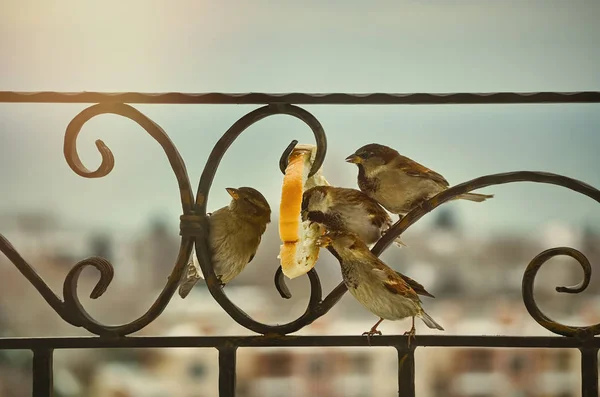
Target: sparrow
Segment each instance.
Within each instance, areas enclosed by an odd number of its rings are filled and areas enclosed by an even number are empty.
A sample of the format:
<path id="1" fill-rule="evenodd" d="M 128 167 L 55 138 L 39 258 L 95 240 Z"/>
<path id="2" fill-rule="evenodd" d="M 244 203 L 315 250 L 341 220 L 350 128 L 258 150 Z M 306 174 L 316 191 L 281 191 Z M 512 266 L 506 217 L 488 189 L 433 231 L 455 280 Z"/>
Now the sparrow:
<path id="1" fill-rule="evenodd" d="M 344 161 L 358 165 L 358 184 L 359 188 L 389 211 L 401 217 L 417 206 L 421 206 L 425 201 L 448 188 L 450 184 L 443 176 L 411 159 L 400 154 L 395 150 L 387 146 L 372 143 L 357 149 L 355 153 L 347 157 Z M 480 202 L 495 196 L 473 193 L 466 193 L 454 198 Z"/>
<path id="2" fill-rule="evenodd" d="M 412 317 L 412 328 L 403 334 L 409 336 L 408 343 L 410 348 L 410 339 L 415 337 L 415 317 L 419 317 L 431 329 L 445 330 L 423 310 L 418 294 L 433 297 L 421 284 L 391 269 L 369 250 L 365 243 L 354 233 L 346 231 L 336 231 L 327 233 L 317 239 L 317 246 L 327 248 L 338 260 L 340 264 L 343 280 L 350 293 L 359 303 L 380 318 L 372 328 L 361 335 L 369 337 L 382 334 L 377 328 L 383 320 L 397 320 Z"/>
<path id="3" fill-rule="evenodd" d="M 329 231 L 346 230 L 355 233 L 368 245 L 375 244 L 392 225 L 391 217 L 376 201 L 360 190 L 354 189 L 330 186 L 315 186 L 305 191 L 302 198 L 301 215 L 302 220 L 321 224 Z M 399 245 L 405 245 L 398 237 L 395 242 Z"/>
<path id="4" fill-rule="evenodd" d="M 209 231 L 209 245 L 211 250 L 213 267 L 219 281 L 224 286 L 242 272 L 245 267 L 254 258 L 268 223 L 270 223 L 271 209 L 265 197 L 258 191 L 250 187 L 242 187 L 238 188 L 225 188 L 232 198 L 229 205 L 221 208 L 210 214 L 208 219 Z M 191 262 L 187 266 L 186 276 L 179 288 L 179 294 L 183 299 L 187 296 L 192 288 L 202 276 L 201 271 L 194 251 Z"/>

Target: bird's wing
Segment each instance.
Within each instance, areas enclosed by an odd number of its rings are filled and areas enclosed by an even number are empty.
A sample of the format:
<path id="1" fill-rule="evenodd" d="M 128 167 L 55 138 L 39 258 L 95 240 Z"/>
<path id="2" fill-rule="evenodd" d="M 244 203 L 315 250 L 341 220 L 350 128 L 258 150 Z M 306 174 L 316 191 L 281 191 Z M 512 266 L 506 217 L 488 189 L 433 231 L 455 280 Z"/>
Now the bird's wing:
<path id="1" fill-rule="evenodd" d="M 417 302 L 421 302 L 414 289 L 397 273 L 382 263 L 378 263 L 377 266 L 372 269 L 372 273 L 383 282 L 384 287 L 393 294 L 397 294 Z"/>
<path id="2" fill-rule="evenodd" d="M 384 225 L 386 230 L 390 228 L 392 224 L 391 218 L 387 212 L 381 213 L 376 213 L 370 212 L 369 217 L 375 226 L 376 226 L 381 229 Z"/>
<path id="3" fill-rule="evenodd" d="M 433 298 L 435 298 L 435 296 L 428 292 L 424 287 L 424 286 L 419 283 L 411 278 L 400 273 L 401 272 L 396 272 L 399 276 L 409 284 L 418 295 L 427 296 Z"/>
<path id="4" fill-rule="evenodd" d="M 254 259 L 259 247 L 262 240 L 262 232 L 258 237 L 258 242 L 254 251 L 249 258 L 248 263 L 249 263 Z M 263 232 L 264 234 L 264 229 Z"/>
<path id="5" fill-rule="evenodd" d="M 363 205 L 369 213 L 369 217 L 375 226 L 379 228 L 386 226 L 386 229 L 392 226 L 392 221 L 390 215 L 374 200 L 367 196 L 368 200 L 363 200 Z"/>
<path id="6" fill-rule="evenodd" d="M 319 223 L 325 225 L 329 228 L 334 229 L 340 229 L 343 223 L 341 219 L 336 215 L 329 212 L 325 213 L 321 211 L 309 211 L 306 218 L 310 221 Z"/>
<path id="7" fill-rule="evenodd" d="M 360 190 L 352 189 L 346 189 L 347 199 L 351 204 L 362 206 L 369 215 L 369 217 L 373 224 L 379 228 L 381 228 L 385 225 L 388 229 L 392 225 L 392 221 L 388 213 L 373 199 Z"/>
<path id="8" fill-rule="evenodd" d="M 405 156 L 399 155 L 396 161 L 396 167 L 401 170 L 406 174 L 411 176 L 425 178 L 430 179 L 446 187 L 450 186 L 448 182 L 444 177 L 438 173 L 428 168 Z"/>

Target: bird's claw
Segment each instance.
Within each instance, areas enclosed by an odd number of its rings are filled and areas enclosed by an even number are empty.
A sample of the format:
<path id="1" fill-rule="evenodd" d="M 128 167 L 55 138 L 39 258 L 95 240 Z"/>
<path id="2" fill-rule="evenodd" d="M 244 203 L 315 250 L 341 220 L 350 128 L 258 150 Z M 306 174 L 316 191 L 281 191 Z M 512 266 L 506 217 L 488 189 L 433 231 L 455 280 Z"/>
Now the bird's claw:
<path id="1" fill-rule="evenodd" d="M 408 336 L 408 348 L 410 348 L 411 338 L 414 340 L 416 340 L 416 331 L 414 327 L 408 331 L 404 332 L 403 336 Z"/>
<path id="2" fill-rule="evenodd" d="M 378 330 L 374 329 L 370 329 L 372 330 L 364 332 L 363 331 L 362 336 L 367 336 L 367 340 L 370 347 L 371 346 L 371 342 L 370 340 L 371 336 L 377 335 L 381 336 L 382 334 L 382 332 Z"/>
<path id="3" fill-rule="evenodd" d="M 427 213 L 428 212 L 430 212 L 433 208 L 429 201 L 427 200 L 422 200 L 424 201 L 420 201 L 417 205 L 420 209 Z"/>

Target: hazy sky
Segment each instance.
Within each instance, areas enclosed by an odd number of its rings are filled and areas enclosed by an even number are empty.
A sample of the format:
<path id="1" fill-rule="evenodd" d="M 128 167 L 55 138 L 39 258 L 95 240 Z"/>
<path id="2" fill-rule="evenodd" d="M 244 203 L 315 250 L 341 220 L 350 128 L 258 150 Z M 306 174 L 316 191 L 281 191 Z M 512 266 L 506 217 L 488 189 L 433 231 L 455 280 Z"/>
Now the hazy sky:
<path id="1" fill-rule="evenodd" d="M 193 1 L 107 0 L 100 2 L 75 1 L 3 0 L 0 6 L 0 90 L 247 92 L 408 92 L 557 91 L 600 90 L 600 1 L 453 1 L 449 0 L 409 1 Z M 453 185 L 484 174 L 517 170 L 543 170 L 569 175 L 600 188 L 600 105 L 373 106 L 306 106 L 321 121 L 328 135 L 330 148 L 325 167 L 326 176 L 332 184 L 355 187 L 356 168 L 342 159 L 364 143 L 380 142 L 394 147 L 404 154 L 443 174 Z M 71 223 L 111 228 L 143 228 L 154 214 L 163 214 L 175 229 L 180 211 L 176 181 L 158 144 L 132 122 L 115 116 L 101 116 L 86 124 L 79 140 L 80 153 L 88 169 L 97 166 L 100 158 L 92 142 L 101 137 L 115 153 L 115 170 L 106 178 L 95 180 L 82 179 L 69 169 L 62 155 L 63 133 L 70 120 L 88 105 L 0 104 L 0 212 L 52 209 Z M 459 212 L 464 225 L 475 230 L 537 226 L 551 220 L 600 224 L 600 207 L 591 200 L 562 188 L 525 184 L 484 189 L 497 197 L 486 203 L 451 203 Z M 277 165 L 278 158 L 291 139 L 312 143 L 311 133 L 296 119 L 278 115 L 254 125 L 236 142 L 225 157 L 214 184 L 208 208 L 215 209 L 229 201 L 224 187 L 250 185 L 262 191 L 277 211 L 282 178 Z M 212 146 L 232 123 L 256 106 L 135 105 L 169 133 L 187 163 L 192 183 L 196 185 Z"/>

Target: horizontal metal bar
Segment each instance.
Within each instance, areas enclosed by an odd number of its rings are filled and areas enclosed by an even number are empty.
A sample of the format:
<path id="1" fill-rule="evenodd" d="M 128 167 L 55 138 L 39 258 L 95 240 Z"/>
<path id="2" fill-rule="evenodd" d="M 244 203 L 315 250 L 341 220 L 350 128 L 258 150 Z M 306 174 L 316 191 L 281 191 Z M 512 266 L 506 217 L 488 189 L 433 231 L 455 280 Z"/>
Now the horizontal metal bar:
<path id="1" fill-rule="evenodd" d="M 600 103 L 600 92 L 596 91 L 566 92 L 507 92 L 485 93 L 359 93 L 355 94 L 343 93 L 181 93 L 174 92 L 164 93 L 139 93 L 133 92 L 117 93 L 95 92 L 18 92 L 0 91 L 0 102 L 9 103 L 111 103 L 148 104 L 306 104 L 352 105 L 433 104 L 503 104 L 548 103 Z"/>
<path id="2" fill-rule="evenodd" d="M 297 336 L 290 335 L 286 336 L 196 337 L 192 336 L 186 337 L 79 337 L 53 338 L 0 338 L 0 350 L 15 349 L 57 349 L 110 348 L 162 348 L 245 347 L 322 347 L 369 346 L 367 338 L 362 336 Z M 411 345 L 418 346 L 443 347 L 535 348 L 600 348 L 600 338 L 592 338 L 584 340 L 571 337 L 522 337 L 500 336 L 457 336 L 417 335 L 415 341 L 411 340 Z M 398 335 L 371 336 L 371 346 L 389 346 L 394 347 L 407 344 L 407 337 Z"/>

